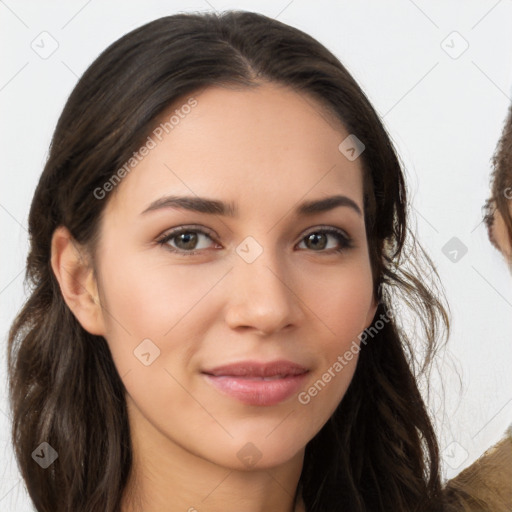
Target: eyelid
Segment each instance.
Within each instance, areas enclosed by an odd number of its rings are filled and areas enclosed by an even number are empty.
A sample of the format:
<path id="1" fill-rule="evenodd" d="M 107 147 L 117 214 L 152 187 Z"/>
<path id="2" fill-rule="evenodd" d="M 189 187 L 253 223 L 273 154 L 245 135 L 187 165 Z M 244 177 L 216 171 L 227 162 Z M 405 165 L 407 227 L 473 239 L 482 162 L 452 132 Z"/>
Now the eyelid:
<path id="1" fill-rule="evenodd" d="M 317 225 L 319 226 L 314 226 L 305 231 L 301 236 L 300 240 L 312 233 L 319 232 L 335 233 L 343 235 L 347 240 L 351 240 L 351 236 L 343 229 L 330 225 Z"/>
<path id="2" fill-rule="evenodd" d="M 171 228 L 167 229 L 159 235 L 157 236 L 157 240 L 164 238 L 169 235 L 174 235 L 181 232 L 186 231 L 197 231 L 209 235 L 217 236 L 217 234 L 211 229 L 201 225 L 195 224 L 189 224 L 191 225 L 185 224 L 187 225 L 181 225 Z"/>

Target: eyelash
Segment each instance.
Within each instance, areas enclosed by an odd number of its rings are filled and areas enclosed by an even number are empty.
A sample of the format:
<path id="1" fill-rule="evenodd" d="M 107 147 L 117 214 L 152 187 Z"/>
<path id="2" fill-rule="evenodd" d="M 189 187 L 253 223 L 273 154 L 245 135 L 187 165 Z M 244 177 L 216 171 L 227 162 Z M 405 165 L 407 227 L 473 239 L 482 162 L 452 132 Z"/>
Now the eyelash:
<path id="1" fill-rule="evenodd" d="M 312 252 L 325 253 L 329 254 L 336 253 L 340 253 L 346 250 L 354 247 L 352 239 L 345 234 L 342 230 L 331 227 L 319 227 L 303 236 L 299 243 L 303 242 L 306 238 L 312 234 L 319 234 L 317 233 L 332 235 L 338 240 L 340 247 L 336 249 L 325 249 L 317 251 L 312 250 Z M 171 252 L 183 255 L 190 256 L 198 254 L 205 249 L 187 251 L 175 248 L 169 245 L 168 242 L 183 233 L 191 233 L 202 234 L 213 240 L 211 236 L 206 232 L 204 230 L 193 227 L 188 227 L 184 226 L 175 229 L 156 241 L 158 244 L 164 247 Z"/>

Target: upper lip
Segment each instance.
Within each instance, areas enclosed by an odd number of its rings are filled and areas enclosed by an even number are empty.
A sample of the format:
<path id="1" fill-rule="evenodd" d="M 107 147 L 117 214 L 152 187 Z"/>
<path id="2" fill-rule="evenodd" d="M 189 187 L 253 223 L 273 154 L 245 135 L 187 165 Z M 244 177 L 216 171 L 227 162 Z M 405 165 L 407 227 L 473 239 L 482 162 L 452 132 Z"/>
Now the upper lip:
<path id="1" fill-rule="evenodd" d="M 268 377 L 281 376 L 283 377 L 301 375 L 309 370 L 303 366 L 293 362 L 285 360 L 279 360 L 277 361 L 269 362 L 247 361 L 239 362 L 216 367 L 212 369 L 203 370 L 203 373 L 214 376 L 258 377 Z"/>

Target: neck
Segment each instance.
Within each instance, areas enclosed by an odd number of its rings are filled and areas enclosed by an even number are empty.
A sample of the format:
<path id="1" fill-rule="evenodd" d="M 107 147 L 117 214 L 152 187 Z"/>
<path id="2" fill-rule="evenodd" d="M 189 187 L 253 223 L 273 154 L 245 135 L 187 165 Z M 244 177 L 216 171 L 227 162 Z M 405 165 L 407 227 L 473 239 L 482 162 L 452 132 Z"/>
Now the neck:
<path id="1" fill-rule="evenodd" d="M 159 431 L 143 418 L 140 412 L 134 413 L 132 408 L 130 423 L 132 434 L 132 468 L 121 506 L 121 512 L 201 512 L 205 510 L 209 512 L 265 512 L 269 510 L 276 512 L 304 512 L 302 501 L 295 498 L 303 462 L 304 449 L 292 459 L 276 467 L 246 470 L 221 466 L 200 456 L 175 443 Z"/>

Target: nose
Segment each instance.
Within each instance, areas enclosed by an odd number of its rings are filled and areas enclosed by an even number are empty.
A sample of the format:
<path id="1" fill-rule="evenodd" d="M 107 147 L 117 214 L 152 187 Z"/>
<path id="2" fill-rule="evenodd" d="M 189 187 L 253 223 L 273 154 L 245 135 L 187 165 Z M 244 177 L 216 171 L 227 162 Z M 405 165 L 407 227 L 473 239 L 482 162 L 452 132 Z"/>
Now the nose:
<path id="1" fill-rule="evenodd" d="M 298 287 L 289 273 L 285 272 L 285 264 L 281 261 L 279 265 L 276 257 L 272 255 L 270 250 L 266 250 L 252 263 L 246 262 L 243 258 L 236 256 L 233 270 L 230 273 L 229 295 L 228 299 L 225 319 L 229 327 L 233 329 L 250 329 L 266 335 L 299 325 L 303 314 L 301 307 L 301 302 L 294 289 Z"/>

